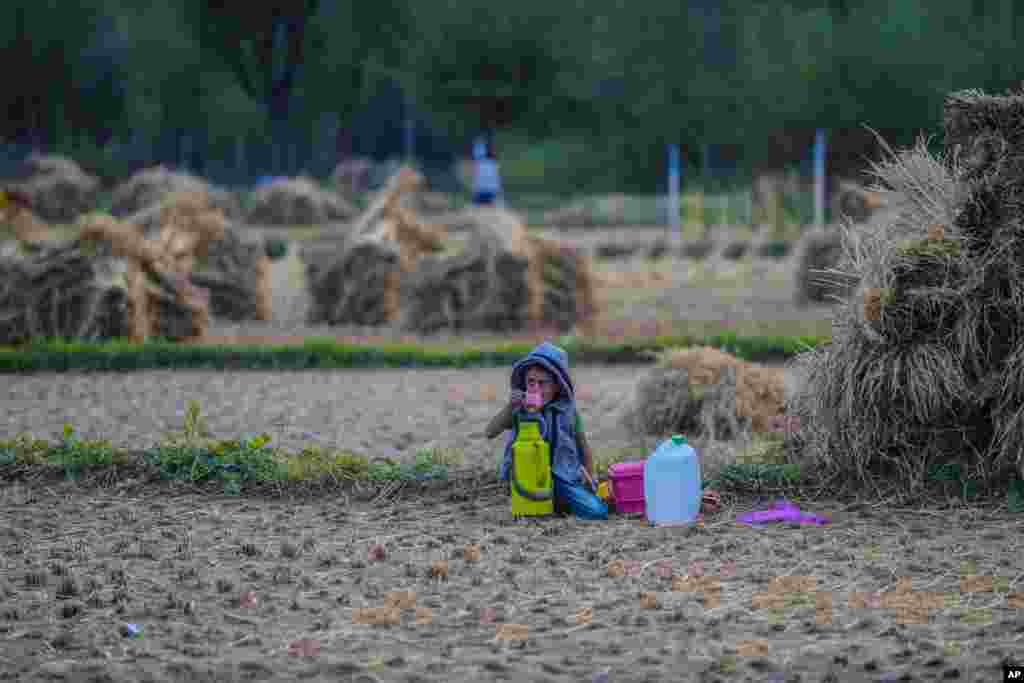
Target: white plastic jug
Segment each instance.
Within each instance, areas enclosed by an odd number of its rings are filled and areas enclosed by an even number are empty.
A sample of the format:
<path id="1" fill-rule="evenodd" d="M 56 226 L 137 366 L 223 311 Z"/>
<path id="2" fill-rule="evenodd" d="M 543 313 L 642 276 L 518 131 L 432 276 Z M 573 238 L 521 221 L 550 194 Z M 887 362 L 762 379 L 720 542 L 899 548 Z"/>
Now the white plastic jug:
<path id="1" fill-rule="evenodd" d="M 644 468 L 645 515 L 652 525 L 667 525 L 686 524 L 694 521 L 699 513 L 702 499 L 702 481 L 699 461 L 695 450 L 687 444 L 685 436 L 676 435 L 664 442 L 647 458 Z"/>

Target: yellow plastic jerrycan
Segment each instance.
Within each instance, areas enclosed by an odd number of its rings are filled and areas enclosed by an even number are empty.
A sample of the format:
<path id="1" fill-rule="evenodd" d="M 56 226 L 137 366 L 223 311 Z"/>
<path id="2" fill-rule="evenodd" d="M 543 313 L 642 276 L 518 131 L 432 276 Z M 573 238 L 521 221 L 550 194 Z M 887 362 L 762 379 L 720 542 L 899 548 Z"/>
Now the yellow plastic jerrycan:
<path id="1" fill-rule="evenodd" d="M 538 422 L 534 420 L 524 420 L 518 423 L 518 433 L 513 445 L 511 475 L 511 492 L 512 514 L 516 516 L 540 516 L 554 514 L 554 493 L 549 444 L 542 438 Z"/>

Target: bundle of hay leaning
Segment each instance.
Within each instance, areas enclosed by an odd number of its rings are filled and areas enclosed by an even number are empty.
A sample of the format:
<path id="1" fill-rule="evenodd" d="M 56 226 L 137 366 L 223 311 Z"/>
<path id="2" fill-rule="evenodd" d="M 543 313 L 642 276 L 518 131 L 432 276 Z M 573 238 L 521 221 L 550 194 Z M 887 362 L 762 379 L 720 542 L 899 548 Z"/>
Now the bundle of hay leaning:
<path id="1" fill-rule="evenodd" d="M 542 321 L 562 328 L 590 318 L 595 308 L 589 261 L 571 249 L 527 235 L 525 227 L 512 213 L 499 209 L 474 209 L 462 214 L 449 231 L 443 226 L 424 223 L 406 204 L 422 184 L 422 176 L 405 167 L 382 190 L 332 254 L 306 255 L 312 303 L 309 316 L 310 323 L 369 325 L 396 323 L 406 330 L 427 333 L 448 329 L 512 330 Z"/>
<path id="2" fill-rule="evenodd" d="M 211 315 L 215 318 L 238 321 L 245 320 L 269 321 L 272 316 L 270 261 L 266 254 L 264 245 L 244 240 L 219 208 L 217 200 L 204 192 L 193 191 L 172 193 L 153 205 L 131 217 L 128 221 L 139 227 L 145 236 L 164 243 L 167 238 L 164 232 L 167 226 L 187 224 L 217 226 L 215 230 L 218 237 L 208 242 L 203 252 L 190 262 L 190 282 L 208 291 Z"/>
<path id="3" fill-rule="evenodd" d="M 410 168 L 404 168 L 395 174 L 344 236 L 340 244 L 328 253 L 305 253 L 307 281 L 311 296 L 308 320 L 311 324 L 324 323 L 332 325 L 384 325 L 396 321 L 400 308 L 402 275 L 412 270 L 421 254 L 442 249 L 443 228 L 423 223 L 402 204 L 403 198 L 422 184 L 422 176 Z"/>
<path id="4" fill-rule="evenodd" d="M 170 254 L 143 240 L 133 227 L 102 214 L 91 214 L 79 218 L 80 237 L 65 241 L 41 241 L 37 232 L 12 253 L 4 255 L 0 264 L 0 344 L 17 345 L 35 339 L 56 338 L 96 340 L 124 337 L 141 340 L 153 335 L 174 339 L 187 339 L 204 335 L 209 316 L 204 293 L 188 283 Z M 207 235 L 185 240 L 200 246 Z M 12 210 L 23 214 L 27 209 L 15 204 Z"/>
<path id="5" fill-rule="evenodd" d="M 857 295 L 838 307 L 832 343 L 797 356 L 792 366 L 806 378 L 788 406 L 800 419 L 799 439 L 803 455 L 834 477 L 864 485 L 882 482 L 916 493 L 927 483 L 932 466 L 954 462 L 984 485 L 996 484 L 1019 464 L 1024 447 L 1024 286 L 1019 265 L 1024 261 L 1024 158 L 1024 96 L 1017 94 L 996 97 L 972 91 L 950 94 L 945 103 L 945 152 L 942 159 L 933 158 L 922 143 L 914 150 L 894 155 L 874 168 L 883 188 L 905 200 L 900 214 L 858 237 L 846 230 L 842 270 L 861 281 Z"/>
<path id="6" fill-rule="evenodd" d="M 173 204 L 166 209 L 161 230 L 155 239 L 147 240 L 136 225 L 118 220 L 103 214 L 91 214 L 79 220 L 80 238 L 107 245 L 115 255 L 126 260 L 125 281 L 130 310 L 130 339 L 137 341 L 158 337 L 178 341 L 193 340 L 205 337 L 210 321 L 210 293 L 199 287 L 191 278 L 197 260 L 206 256 L 210 244 L 224 238 L 225 224 L 222 214 L 211 211 L 201 212 L 201 200 L 182 201 L 186 208 Z"/>

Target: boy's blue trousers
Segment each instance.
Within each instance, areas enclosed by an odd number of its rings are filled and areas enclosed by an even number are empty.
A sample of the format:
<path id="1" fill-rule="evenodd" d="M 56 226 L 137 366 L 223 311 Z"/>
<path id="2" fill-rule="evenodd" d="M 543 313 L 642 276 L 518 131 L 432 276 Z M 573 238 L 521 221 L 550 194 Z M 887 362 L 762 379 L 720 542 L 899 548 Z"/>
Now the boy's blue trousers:
<path id="1" fill-rule="evenodd" d="M 554 483 L 554 490 L 556 501 L 556 509 L 562 509 L 573 514 L 582 519 L 595 520 L 607 520 L 609 513 L 607 503 L 589 489 L 585 483 L 575 484 L 570 484 L 557 475 L 553 475 Z"/>

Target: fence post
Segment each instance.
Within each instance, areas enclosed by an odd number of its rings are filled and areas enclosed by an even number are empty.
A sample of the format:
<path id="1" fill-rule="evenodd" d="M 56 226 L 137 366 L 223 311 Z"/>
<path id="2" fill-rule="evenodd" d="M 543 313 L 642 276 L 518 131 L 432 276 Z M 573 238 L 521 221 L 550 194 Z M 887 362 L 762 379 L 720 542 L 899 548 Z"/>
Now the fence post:
<path id="1" fill-rule="evenodd" d="M 823 227 L 825 223 L 825 148 L 826 142 L 824 129 L 817 129 L 814 151 L 815 193 L 815 199 L 814 214 L 816 226 Z"/>
<path id="2" fill-rule="evenodd" d="M 680 165 L 678 144 L 668 144 L 668 222 L 671 232 L 670 239 L 677 248 L 681 245 L 682 241 L 680 222 L 679 196 L 680 190 Z"/>
<path id="3" fill-rule="evenodd" d="M 240 178 L 245 177 L 245 141 L 243 135 L 239 134 L 235 136 L 235 147 L 234 151 L 235 171 L 236 178 Z"/>

